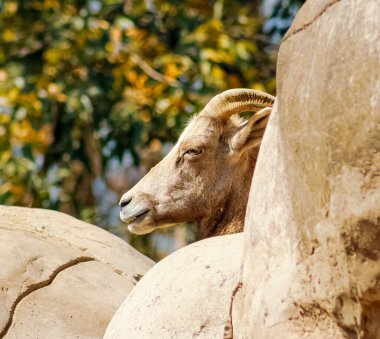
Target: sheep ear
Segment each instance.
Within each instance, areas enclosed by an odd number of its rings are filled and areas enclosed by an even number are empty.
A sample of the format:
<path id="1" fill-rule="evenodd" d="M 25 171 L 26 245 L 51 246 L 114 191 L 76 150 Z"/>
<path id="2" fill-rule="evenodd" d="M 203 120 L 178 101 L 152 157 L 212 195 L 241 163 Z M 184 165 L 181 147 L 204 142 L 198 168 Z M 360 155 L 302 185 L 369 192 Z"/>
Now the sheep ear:
<path id="1" fill-rule="evenodd" d="M 261 143 L 265 130 L 272 108 L 268 107 L 261 110 L 252 116 L 244 125 L 240 127 L 237 131 L 232 137 L 230 141 L 230 146 L 233 153 L 237 152 L 241 153 L 250 148 L 258 147 Z"/>

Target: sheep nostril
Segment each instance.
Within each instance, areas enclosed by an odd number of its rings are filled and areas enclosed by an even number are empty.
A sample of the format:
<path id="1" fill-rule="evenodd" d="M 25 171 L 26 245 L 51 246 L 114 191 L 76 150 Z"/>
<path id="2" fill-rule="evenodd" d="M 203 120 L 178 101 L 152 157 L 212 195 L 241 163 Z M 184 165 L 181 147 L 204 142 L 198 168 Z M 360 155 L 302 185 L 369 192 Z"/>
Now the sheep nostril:
<path id="1" fill-rule="evenodd" d="M 127 199 L 120 201 L 119 205 L 122 210 L 125 206 L 126 206 L 131 202 L 132 198 L 128 199 Z"/>

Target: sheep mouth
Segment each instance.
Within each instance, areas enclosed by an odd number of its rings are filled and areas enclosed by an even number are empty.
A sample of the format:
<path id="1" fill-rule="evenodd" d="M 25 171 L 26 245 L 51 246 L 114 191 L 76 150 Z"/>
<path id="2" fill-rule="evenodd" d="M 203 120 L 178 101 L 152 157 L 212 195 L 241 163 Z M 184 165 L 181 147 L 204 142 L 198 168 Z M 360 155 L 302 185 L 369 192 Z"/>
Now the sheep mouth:
<path id="1" fill-rule="evenodd" d="M 149 209 L 145 209 L 147 210 L 140 211 L 131 215 L 127 216 L 123 214 L 121 214 L 121 219 L 124 223 L 129 224 L 134 224 L 139 222 L 143 220 L 145 217 L 150 211 Z"/>

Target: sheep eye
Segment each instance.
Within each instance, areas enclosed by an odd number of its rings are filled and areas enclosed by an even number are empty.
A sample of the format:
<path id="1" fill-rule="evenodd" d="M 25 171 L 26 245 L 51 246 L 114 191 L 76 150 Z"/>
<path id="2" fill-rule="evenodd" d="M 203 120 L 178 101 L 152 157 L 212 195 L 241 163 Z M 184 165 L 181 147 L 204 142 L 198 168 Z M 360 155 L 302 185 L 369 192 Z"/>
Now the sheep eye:
<path id="1" fill-rule="evenodd" d="M 193 156 L 198 155 L 202 153 L 202 150 L 198 148 L 193 148 L 186 150 L 184 153 L 184 155 L 188 155 Z"/>

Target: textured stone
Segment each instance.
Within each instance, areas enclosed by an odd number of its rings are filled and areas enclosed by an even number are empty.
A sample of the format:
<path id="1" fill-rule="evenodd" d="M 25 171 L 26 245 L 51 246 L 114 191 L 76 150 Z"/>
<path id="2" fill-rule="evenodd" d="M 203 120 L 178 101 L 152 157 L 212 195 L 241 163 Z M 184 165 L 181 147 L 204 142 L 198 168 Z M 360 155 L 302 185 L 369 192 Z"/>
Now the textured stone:
<path id="1" fill-rule="evenodd" d="M 107 325 L 114 313 L 142 275 L 153 265 L 152 261 L 136 251 L 122 240 L 97 227 L 82 222 L 62 213 L 45 210 L 0 206 L 0 337 L 11 338 L 101 338 Z"/>
<path id="2" fill-rule="evenodd" d="M 359 1 L 355 0 L 328 1 L 306 1 L 281 45 L 277 69 L 278 97 L 264 137 L 251 189 L 245 227 L 245 249 L 242 287 L 236 295 L 233 304 L 234 338 L 346 338 L 351 337 L 380 338 L 380 68 L 380 8 L 378 0 Z"/>
<path id="3" fill-rule="evenodd" d="M 104 339 L 129 338 L 198 338 L 223 338 L 224 325 L 229 316 L 230 297 L 236 285 L 239 276 L 242 244 L 242 234 L 231 235 L 211 238 L 190 245 L 175 252 L 154 266 L 137 285 L 116 313 L 106 331 Z"/>

